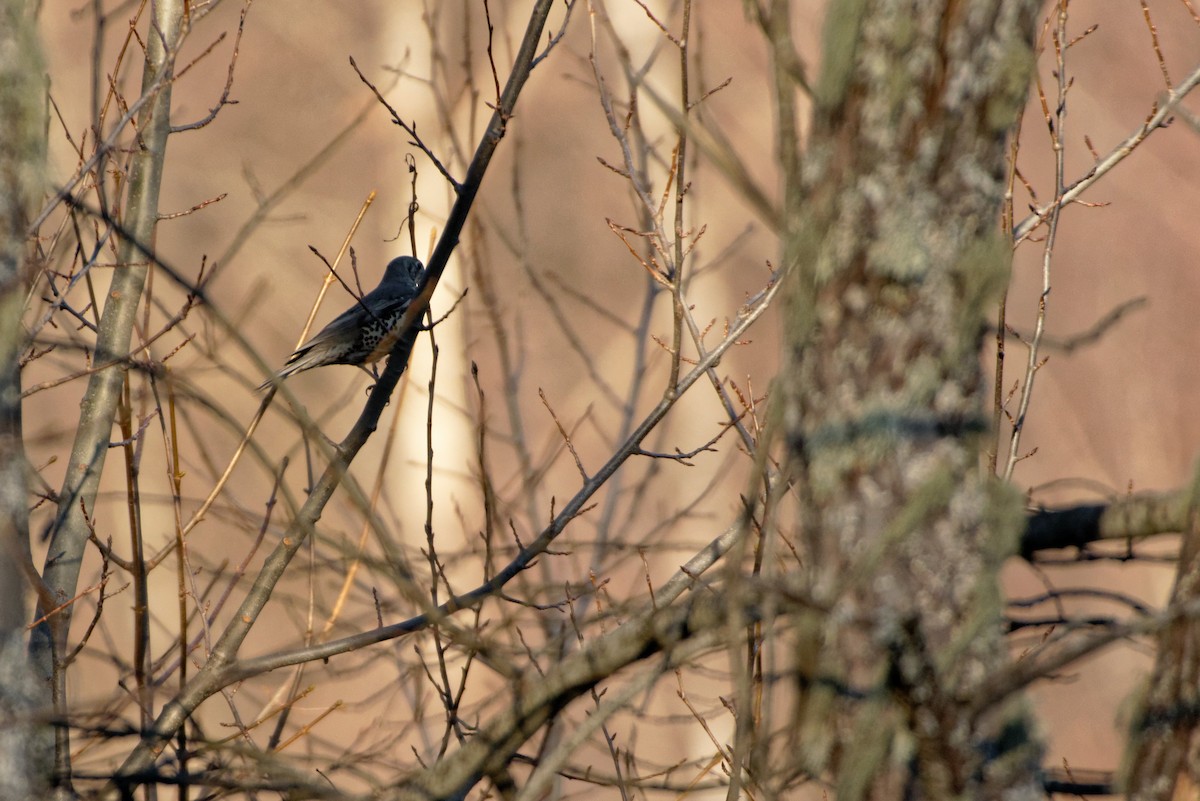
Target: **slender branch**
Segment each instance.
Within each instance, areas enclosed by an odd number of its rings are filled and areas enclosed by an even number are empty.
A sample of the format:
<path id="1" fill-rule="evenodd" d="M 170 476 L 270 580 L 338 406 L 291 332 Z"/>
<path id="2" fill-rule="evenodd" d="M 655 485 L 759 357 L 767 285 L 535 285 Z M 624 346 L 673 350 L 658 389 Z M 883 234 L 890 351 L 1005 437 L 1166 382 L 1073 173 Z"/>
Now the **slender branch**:
<path id="1" fill-rule="evenodd" d="M 1173 90 L 1167 92 L 1165 101 L 1155 106 L 1142 125 L 1095 164 L 1085 175 L 1073 182 L 1058 196 L 1048 204 L 1036 208 L 1032 213 L 1013 228 L 1014 244 L 1019 244 L 1029 237 L 1034 230 L 1045 222 L 1056 207 L 1060 208 L 1074 202 L 1102 177 L 1123 161 L 1155 131 L 1168 125 L 1173 114 L 1178 110 L 1184 98 L 1200 84 L 1200 63 Z"/>
<path id="2" fill-rule="evenodd" d="M 1034 335 L 1028 347 L 1027 362 L 1018 409 L 1013 423 L 1005 469 L 1003 474 L 1006 481 L 1011 480 L 1016 465 L 1020 459 L 1019 449 L 1025 422 L 1031 401 L 1037 373 L 1043 363 L 1039 361 L 1041 341 L 1045 330 L 1047 303 L 1051 290 L 1051 266 L 1062 206 L 1058 204 L 1052 207 L 1049 217 L 1049 231 L 1043 245 L 1042 268 L 1042 288 L 1038 304 Z M 1057 92 L 1055 108 L 1052 117 L 1048 111 L 1046 120 L 1049 127 L 1053 151 L 1055 155 L 1055 198 L 1064 195 L 1065 151 L 1064 126 L 1067 108 L 1067 93 L 1069 86 L 1066 74 L 1066 52 L 1068 48 L 1066 37 L 1067 14 L 1067 0 L 1058 0 L 1057 23 L 1053 38 L 1056 56 L 1054 73 L 1057 77 Z"/>

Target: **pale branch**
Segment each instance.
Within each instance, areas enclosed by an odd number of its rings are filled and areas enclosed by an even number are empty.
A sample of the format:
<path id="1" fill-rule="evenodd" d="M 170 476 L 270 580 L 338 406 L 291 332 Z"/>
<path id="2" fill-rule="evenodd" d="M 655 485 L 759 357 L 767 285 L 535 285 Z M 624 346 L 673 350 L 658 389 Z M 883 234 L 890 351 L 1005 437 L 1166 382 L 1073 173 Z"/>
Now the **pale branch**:
<path id="1" fill-rule="evenodd" d="M 147 39 L 141 87 L 142 105 L 137 117 L 138 148 L 131 158 L 122 213 L 133 238 L 123 238 L 118 249 L 118 261 L 125 266 L 114 274 L 96 338 L 95 361 L 105 363 L 127 352 L 149 268 L 137 258 L 140 243 L 153 242 L 170 125 L 171 95 L 175 58 L 188 30 L 183 2 L 164 0 L 153 5 L 151 25 L 153 32 Z M 71 502 L 61 504 L 50 529 L 50 545 L 43 572 L 43 581 L 62 601 L 75 595 L 90 530 L 84 512 L 93 508 L 126 371 L 115 365 L 91 375 L 81 406 L 81 413 L 60 495 Z M 55 714 L 64 714 L 61 704 L 67 697 L 66 677 L 61 661 L 66 653 L 73 606 L 66 606 L 51 620 L 34 628 L 29 647 L 31 668 L 44 688 L 46 705 L 56 702 Z M 52 770 L 65 781 L 71 774 L 69 729 L 55 726 L 46 736 L 54 739 L 55 763 Z M 36 231 L 39 221 L 30 229 Z"/>
<path id="2" fill-rule="evenodd" d="M 1007 481 L 1011 479 L 1017 463 L 1023 459 L 1020 446 L 1038 372 L 1043 362 L 1040 355 L 1041 342 L 1045 332 L 1048 301 L 1051 289 L 1051 270 L 1062 205 L 1053 205 L 1047 217 L 1047 232 L 1042 245 L 1042 290 L 1038 302 L 1034 333 L 1027 348 L 1026 365 L 1016 414 L 1010 432 L 1009 452 L 1002 475 Z M 1053 113 L 1043 105 L 1055 155 L 1055 197 L 1064 195 L 1065 167 L 1064 129 L 1066 118 L 1068 85 L 1065 60 L 1066 50 L 1067 5 L 1064 1 L 1058 5 L 1057 22 L 1053 35 L 1056 57 L 1054 73 L 1057 79 L 1057 97 Z M 1038 92 L 1042 94 L 1041 84 L 1038 80 Z"/>
<path id="3" fill-rule="evenodd" d="M 1183 100 L 1200 82 L 1200 65 L 1197 65 L 1181 83 L 1168 93 L 1165 102 L 1157 104 L 1143 124 L 1102 158 L 1084 175 L 1066 187 L 1059 197 L 1044 205 L 1035 208 L 1033 212 L 1013 228 L 1013 242 L 1019 243 L 1025 240 L 1034 230 L 1048 219 L 1052 211 L 1078 200 L 1084 192 L 1126 158 L 1155 131 L 1168 125 L 1172 116 L 1179 108 Z"/>

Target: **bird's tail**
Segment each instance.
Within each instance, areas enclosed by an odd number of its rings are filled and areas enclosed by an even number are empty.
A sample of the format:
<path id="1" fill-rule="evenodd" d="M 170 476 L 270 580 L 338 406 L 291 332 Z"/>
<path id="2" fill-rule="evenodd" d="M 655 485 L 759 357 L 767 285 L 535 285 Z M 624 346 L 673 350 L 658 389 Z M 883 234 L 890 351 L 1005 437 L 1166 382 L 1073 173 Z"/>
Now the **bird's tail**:
<path id="1" fill-rule="evenodd" d="M 281 370 L 257 386 L 255 390 L 257 392 L 261 392 L 273 386 L 278 382 L 281 382 L 285 376 L 283 374 Z"/>
<path id="2" fill-rule="evenodd" d="M 325 354 L 321 352 L 316 352 L 317 348 L 309 347 L 297 351 L 290 357 L 285 366 L 257 387 L 255 391 L 262 391 L 270 387 L 296 373 L 325 364 L 324 358 Z"/>

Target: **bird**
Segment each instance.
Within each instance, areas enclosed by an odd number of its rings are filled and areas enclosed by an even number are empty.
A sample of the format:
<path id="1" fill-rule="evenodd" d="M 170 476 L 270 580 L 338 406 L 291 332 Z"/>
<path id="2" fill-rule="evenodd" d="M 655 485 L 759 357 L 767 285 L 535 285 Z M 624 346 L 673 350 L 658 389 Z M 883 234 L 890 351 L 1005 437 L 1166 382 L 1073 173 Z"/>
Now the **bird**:
<path id="1" fill-rule="evenodd" d="M 260 391 L 294 374 L 320 366 L 342 364 L 361 366 L 372 364 L 391 352 L 399 336 L 395 328 L 417 294 L 425 268 L 417 258 L 402 256 L 389 261 L 380 283 L 296 350 L 277 373 L 258 387 Z M 403 335 L 406 361 L 421 327 L 412 324 Z"/>

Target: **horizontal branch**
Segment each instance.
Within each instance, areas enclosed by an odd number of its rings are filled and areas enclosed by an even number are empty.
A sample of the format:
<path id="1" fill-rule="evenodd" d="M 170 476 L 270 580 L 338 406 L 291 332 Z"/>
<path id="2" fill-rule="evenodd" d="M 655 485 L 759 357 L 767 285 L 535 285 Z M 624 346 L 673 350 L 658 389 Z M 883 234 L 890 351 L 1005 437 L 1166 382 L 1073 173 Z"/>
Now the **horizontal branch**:
<path id="1" fill-rule="evenodd" d="M 1039 551 L 1073 547 L 1081 548 L 1090 543 L 1102 540 L 1120 540 L 1182 531 L 1186 526 L 1190 497 L 1187 488 L 1164 493 L 1146 494 L 1126 497 L 1106 504 L 1083 505 L 1069 508 L 1037 511 L 1029 517 L 1021 542 L 1020 553 L 1026 560 Z"/>

